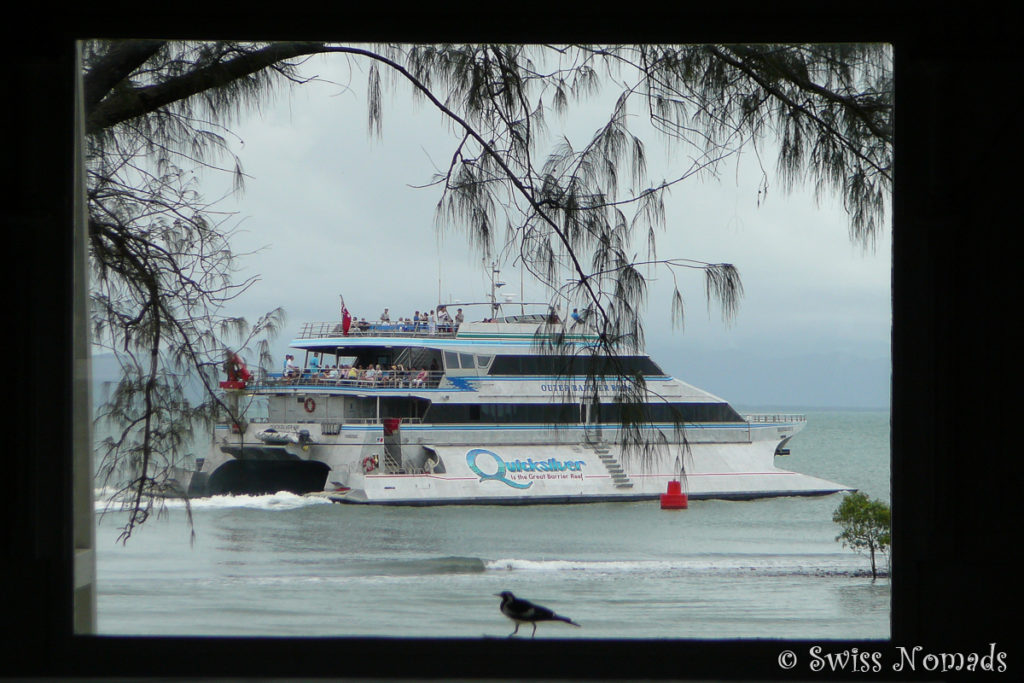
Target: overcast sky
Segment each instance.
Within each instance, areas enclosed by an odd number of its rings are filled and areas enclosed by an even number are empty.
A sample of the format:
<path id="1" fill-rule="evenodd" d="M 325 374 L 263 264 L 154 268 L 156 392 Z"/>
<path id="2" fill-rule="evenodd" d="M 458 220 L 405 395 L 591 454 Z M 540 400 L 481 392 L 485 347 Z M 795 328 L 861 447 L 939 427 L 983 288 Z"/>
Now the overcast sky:
<path id="1" fill-rule="evenodd" d="M 231 128 L 238 138 L 232 142 L 247 175 L 244 194 L 226 199 L 217 206 L 234 213 L 224 225 L 240 230 L 233 243 L 236 252 L 263 251 L 240 259 L 240 276 L 259 274 L 260 280 L 228 313 L 252 318 L 279 305 L 288 312 L 285 331 L 273 346 L 278 359 L 303 322 L 337 320 L 340 293 L 355 316 L 376 319 L 385 306 L 394 318 L 435 306 L 438 298 L 479 301 L 488 291 L 487 267 L 459 233 L 439 235 L 433 224 L 439 189 L 426 186 L 435 170 L 447 166 L 456 140 L 435 110 L 410 101 L 407 87 L 385 91 L 383 136 L 373 139 L 367 132 L 363 71 L 350 73 L 344 60 L 337 56 L 311 59 L 305 71 L 351 86 L 309 84 L 281 92 L 272 105 Z M 729 325 L 706 306 L 702 274 L 696 271 L 679 275 L 686 309 L 685 328 L 674 330 L 670 322 L 671 281 L 663 271 L 652 284 L 646 318 L 647 349 L 666 371 L 743 406 L 875 407 L 888 405 L 889 377 L 891 232 L 887 229 L 868 251 L 849 240 L 847 219 L 839 200 L 827 195 L 817 205 L 809 190 L 786 194 L 771 175 L 768 196 L 758 204 L 759 173 L 756 159 L 749 153 L 737 162 L 725 162 L 717 178 L 690 179 L 674 187 L 666 200 L 667 229 L 658 235 L 658 255 L 735 264 L 746 290 L 736 320 Z M 586 143 L 610 109 L 571 110 L 565 119 L 548 118 L 551 133 L 565 133 L 577 146 Z M 651 179 L 671 176 L 667 161 L 656 137 L 646 137 Z M 228 193 L 229 178 L 206 173 L 202 181 L 207 200 Z M 520 273 L 507 266 L 502 272 L 506 290 L 520 294 Z M 545 292 L 526 281 L 524 289 L 528 300 L 548 299 Z M 775 155 L 769 151 L 761 161 L 774 172 Z"/>

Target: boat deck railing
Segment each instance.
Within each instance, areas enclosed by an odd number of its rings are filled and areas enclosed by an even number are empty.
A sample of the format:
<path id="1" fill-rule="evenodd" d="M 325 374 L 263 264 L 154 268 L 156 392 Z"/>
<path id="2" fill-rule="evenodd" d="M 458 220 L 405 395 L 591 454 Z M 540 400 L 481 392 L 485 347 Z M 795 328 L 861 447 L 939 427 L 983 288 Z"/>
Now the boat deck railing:
<path id="1" fill-rule="evenodd" d="M 347 417 L 342 421 L 333 421 L 320 418 L 314 418 L 290 420 L 287 422 L 298 424 L 307 424 L 311 425 L 322 424 L 323 434 L 339 434 L 343 425 L 366 425 L 383 424 L 385 419 L 390 419 L 389 416 L 372 416 L 368 417 Z M 279 424 L 283 421 L 277 419 L 272 419 L 266 416 L 256 416 L 246 419 L 251 424 Z M 401 416 L 401 425 L 418 424 L 423 424 L 423 417 Z"/>
<path id="2" fill-rule="evenodd" d="M 427 323 L 389 323 L 377 322 L 364 324 L 353 322 L 345 335 L 341 322 L 306 322 L 301 326 L 297 339 L 318 339 L 328 337 L 401 337 L 454 338 L 459 327 L 450 323 L 436 323 L 432 326 Z"/>
<path id="3" fill-rule="evenodd" d="M 255 390 L 284 388 L 328 388 L 369 390 L 437 388 L 445 373 L 441 371 L 385 371 L 383 376 L 371 378 L 360 377 L 354 378 L 331 378 L 324 373 L 314 374 L 307 370 L 299 377 L 285 377 L 283 372 L 268 372 L 260 373 L 256 381 L 249 383 L 247 388 Z"/>
<path id="4" fill-rule="evenodd" d="M 766 413 L 762 414 L 748 414 L 743 416 L 746 421 L 750 423 L 760 424 L 771 423 L 793 423 L 806 422 L 806 415 L 801 414 L 781 413 Z"/>

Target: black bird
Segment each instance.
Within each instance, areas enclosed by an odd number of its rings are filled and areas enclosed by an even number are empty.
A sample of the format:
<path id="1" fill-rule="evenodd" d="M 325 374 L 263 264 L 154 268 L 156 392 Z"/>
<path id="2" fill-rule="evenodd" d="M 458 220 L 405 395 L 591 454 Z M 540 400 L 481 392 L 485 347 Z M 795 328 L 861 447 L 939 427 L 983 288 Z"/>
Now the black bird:
<path id="1" fill-rule="evenodd" d="M 579 624 L 566 617 L 558 615 L 549 609 L 544 607 L 516 597 L 508 590 L 495 595 L 502 598 L 500 605 L 501 612 L 515 622 L 515 630 L 508 636 L 511 637 L 517 633 L 519 626 L 523 623 L 530 623 L 534 626 L 531 638 L 535 635 L 538 621 L 562 621 L 580 628 Z"/>

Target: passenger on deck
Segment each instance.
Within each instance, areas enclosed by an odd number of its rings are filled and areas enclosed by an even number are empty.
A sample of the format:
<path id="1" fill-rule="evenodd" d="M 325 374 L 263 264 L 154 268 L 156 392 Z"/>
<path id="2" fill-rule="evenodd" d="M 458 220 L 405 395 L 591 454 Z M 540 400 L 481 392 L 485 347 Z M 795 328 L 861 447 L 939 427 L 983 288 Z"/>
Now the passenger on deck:
<path id="1" fill-rule="evenodd" d="M 427 377 L 427 372 L 425 369 L 421 369 L 411 383 L 413 387 L 419 387 L 423 385 Z"/>
<path id="2" fill-rule="evenodd" d="M 386 324 L 390 322 L 389 309 L 386 307 L 380 317 L 380 321 Z"/>
<path id="3" fill-rule="evenodd" d="M 437 331 L 437 323 L 434 316 L 434 311 L 432 310 L 429 312 L 428 329 L 430 335 L 436 335 Z"/>
<path id="4" fill-rule="evenodd" d="M 459 308 L 455 317 L 454 321 L 457 329 L 464 321 L 464 317 L 463 312 L 461 308 Z"/>
<path id="5" fill-rule="evenodd" d="M 314 377 L 320 374 L 320 361 L 318 355 L 312 355 L 309 360 L 309 374 Z"/>
<path id="6" fill-rule="evenodd" d="M 438 308 L 438 314 L 437 318 L 439 330 L 443 333 L 450 333 L 452 329 L 452 319 L 445 306 L 443 306 Z"/>
<path id="7" fill-rule="evenodd" d="M 287 354 L 286 357 L 284 369 L 284 375 L 286 379 L 291 379 L 299 377 L 301 373 L 300 370 L 294 361 L 294 356 L 291 354 Z"/>

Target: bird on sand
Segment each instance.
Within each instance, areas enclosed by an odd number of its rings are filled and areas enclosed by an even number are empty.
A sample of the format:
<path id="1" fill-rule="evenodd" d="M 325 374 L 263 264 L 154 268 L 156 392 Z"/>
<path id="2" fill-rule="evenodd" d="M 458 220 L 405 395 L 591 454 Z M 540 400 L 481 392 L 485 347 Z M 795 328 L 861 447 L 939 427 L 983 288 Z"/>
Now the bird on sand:
<path id="1" fill-rule="evenodd" d="M 508 636 L 511 637 L 517 633 L 520 625 L 524 623 L 530 623 L 534 626 L 531 638 L 535 636 L 538 621 L 561 621 L 580 628 L 580 625 L 569 618 L 555 614 L 552 610 L 517 597 L 511 591 L 504 591 L 495 595 L 502 598 L 500 605 L 501 612 L 515 623 L 515 630 Z"/>

